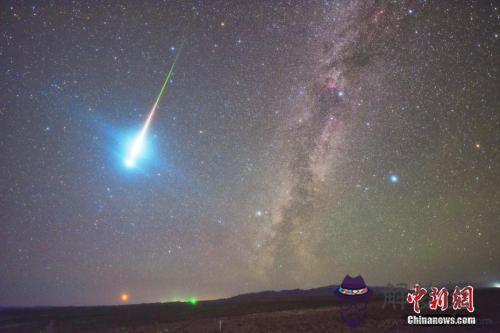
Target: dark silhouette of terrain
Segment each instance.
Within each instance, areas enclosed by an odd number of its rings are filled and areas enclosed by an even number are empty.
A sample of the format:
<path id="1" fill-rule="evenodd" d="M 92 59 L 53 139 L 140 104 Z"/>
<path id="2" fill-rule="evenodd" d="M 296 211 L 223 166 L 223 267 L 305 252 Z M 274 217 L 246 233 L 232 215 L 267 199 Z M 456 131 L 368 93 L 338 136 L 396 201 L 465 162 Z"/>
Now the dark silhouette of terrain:
<path id="1" fill-rule="evenodd" d="M 221 327 L 223 332 L 348 332 L 355 326 L 357 332 L 368 332 L 379 331 L 383 332 L 416 331 L 431 332 L 456 331 L 498 332 L 500 319 L 500 289 L 491 288 L 476 289 L 475 298 L 476 313 L 469 314 L 465 311 L 454 311 L 450 308 L 445 313 L 433 312 L 434 315 L 475 316 L 481 323 L 472 327 L 449 327 L 410 326 L 406 324 L 406 317 L 412 313 L 411 307 L 407 305 L 403 308 L 387 306 L 383 309 L 385 287 L 374 288 L 374 296 L 362 304 L 361 308 L 345 313 L 346 309 L 351 309 L 351 305 L 343 303 L 333 293 L 337 286 L 332 286 L 303 290 L 267 291 L 240 295 L 225 299 L 206 301 L 199 301 L 196 305 L 178 302 L 109 306 L 13 308 L 0 308 L 0 333 L 7 332 L 219 332 Z M 350 316 L 351 320 L 346 320 L 346 315 Z"/>

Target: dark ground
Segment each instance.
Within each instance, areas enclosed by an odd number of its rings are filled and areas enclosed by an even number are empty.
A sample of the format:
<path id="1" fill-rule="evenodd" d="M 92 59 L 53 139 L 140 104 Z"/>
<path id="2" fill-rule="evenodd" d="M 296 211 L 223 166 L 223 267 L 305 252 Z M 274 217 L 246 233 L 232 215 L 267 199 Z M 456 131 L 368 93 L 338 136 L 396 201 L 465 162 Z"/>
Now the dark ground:
<path id="1" fill-rule="evenodd" d="M 475 291 L 475 303 L 476 311 L 472 314 L 479 323 L 474 326 L 446 326 L 411 326 L 406 323 L 406 316 L 413 313 L 409 305 L 405 305 L 404 310 L 398 305 L 394 310 L 392 306 L 383 307 L 383 298 L 381 294 L 376 294 L 366 302 L 344 302 L 333 296 L 306 295 L 301 296 L 294 293 L 281 295 L 255 294 L 249 297 L 238 297 L 226 300 L 212 301 L 202 301 L 195 305 L 184 303 L 165 303 L 113 306 L 89 307 L 68 307 L 13 309 L 0 309 L 0 332 L 218 332 L 220 324 L 224 332 L 500 332 L 500 289 L 483 289 Z M 470 315 L 465 311 L 454 311 L 450 309 L 443 314 L 455 316 Z M 439 311 L 432 313 L 437 315 Z"/>

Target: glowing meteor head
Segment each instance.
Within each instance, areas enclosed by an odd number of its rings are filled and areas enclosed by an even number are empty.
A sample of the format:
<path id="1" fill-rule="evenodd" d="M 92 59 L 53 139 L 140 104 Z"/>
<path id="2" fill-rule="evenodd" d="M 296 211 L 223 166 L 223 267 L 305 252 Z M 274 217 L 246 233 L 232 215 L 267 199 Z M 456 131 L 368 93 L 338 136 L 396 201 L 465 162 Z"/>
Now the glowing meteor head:
<path id="1" fill-rule="evenodd" d="M 129 168 L 134 168 L 136 165 L 137 160 L 143 152 L 145 143 L 144 136 L 145 138 L 145 132 L 144 130 L 133 140 L 132 145 L 128 153 L 124 162 L 126 167 Z"/>
<path id="2" fill-rule="evenodd" d="M 128 168 L 134 168 L 136 164 L 135 162 L 136 161 L 131 158 L 127 158 L 125 161 L 125 166 Z"/>

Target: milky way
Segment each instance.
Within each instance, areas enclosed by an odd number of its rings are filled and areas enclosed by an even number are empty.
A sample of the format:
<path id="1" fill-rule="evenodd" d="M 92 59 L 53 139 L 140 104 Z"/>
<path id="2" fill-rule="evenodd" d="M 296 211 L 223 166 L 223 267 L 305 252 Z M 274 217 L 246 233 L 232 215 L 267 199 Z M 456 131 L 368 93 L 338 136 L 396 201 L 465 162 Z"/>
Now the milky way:
<path id="1" fill-rule="evenodd" d="M 393 236 L 393 229 L 384 223 L 381 217 L 367 215 L 361 224 L 347 216 L 334 212 L 343 204 L 338 204 L 345 188 L 336 178 L 345 177 L 343 173 L 336 177 L 339 169 L 348 167 L 345 159 L 353 158 L 354 170 L 360 171 L 357 177 L 367 172 L 361 168 L 372 158 L 365 153 L 357 161 L 350 145 L 358 145 L 358 138 L 371 129 L 372 124 L 363 120 L 370 119 L 374 111 L 370 106 L 376 107 L 382 89 L 399 89 L 385 82 L 396 79 L 404 82 L 408 79 L 399 64 L 398 73 L 394 73 L 394 57 L 411 57 L 411 52 L 419 52 L 420 45 L 412 45 L 412 35 L 419 32 L 408 27 L 413 13 L 425 10 L 425 6 L 416 5 L 404 8 L 387 4 L 352 3 L 349 7 L 338 6 L 325 13 L 322 29 L 316 38 L 324 44 L 316 48 L 322 52 L 317 54 L 316 80 L 307 88 L 306 103 L 293 109 L 294 117 L 280 138 L 286 142 L 279 154 L 286 157 L 282 165 L 286 171 L 276 186 L 280 189 L 269 218 L 270 224 L 262 233 L 263 243 L 257 242 L 258 272 L 268 281 L 269 276 L 277 282 L 290 281 L 289 287 L 304 282 L 312 286 L 319 283 L 327 283 L 332 276 L 338 276 L 335 267 L 354 275 L 363 273 L 384 264 L 384 260 L 395 260 L 388 254 L 380 255 L 378 240 L 367 223 L 378 225 L 384 242 L 390 243 L 392 239 L 408 237 L 406 227 L 396 224 L 401 233 Z M 398 99 L 413 99 L 412 94 L 420 94 L 418 84 L 430 84 L 430 82 L 417 82 L 415 87 L 398 90 Z M 399 178 L 388 168 L 385 174 L 373 169 L 372 178 L 383 179 L 389 177 L 392 183 L 397 183 Z M 413 230 L 410 237 L 416 235 L 418 240 L 408 239 L 406 251 L 413 253 L 415 245 L 419 247 L 418 226 L 410 226 Z M 369 198 L 367 194 L 363 202 L 357 202 L 359 213 L 370 210 Z M 361 193 L 373 192 L 368 185 L 355 184 Z M 411 273 L 418 275 L 417 271 L 430 269 L 423 261 L 421 265 Z M 435 242 L 440 243 L 439 235 L 442 231 L 437 231 Z M 434 241 L 428 239 L 425 244 L 434 246 Z M 391 103 L 391 97 L 386 97 L 385 103 Z M 409 274 L 405 277 L 409 282 L 413 277 Z M 405 218 L 399 218 L 400 222 L 405 223 Z M 426 273 L 426 278 L 433 279 Z"/>
<path id="2" fill-rule="evenodd" d="M 370 286 L 391 283 L 471 281 L 492 284 L 500 275 L 498 233 L 500 198 L 500 130 L 498 80 L 499 7 L 492 2 L 397 1 L 225 2 L 131 2 L 98 4 L 77 1 L 31 5 L 4 1 L 0 6 L 0 67 L 4 78 L 0 83 L 0 305 L 81 304 L 108 304 L 213 298 L 269 289 L 306 288 L 339 283 L 346 274 L 361 274 Z M 138 169 L 129 170 L 123 164 L 128 141 L 145 119 L 159 87 L 185 40 L 174 75 L 168 82 L 168 103 L 159 103 L 156 121 L 148 133 L 148 152 Z"/>

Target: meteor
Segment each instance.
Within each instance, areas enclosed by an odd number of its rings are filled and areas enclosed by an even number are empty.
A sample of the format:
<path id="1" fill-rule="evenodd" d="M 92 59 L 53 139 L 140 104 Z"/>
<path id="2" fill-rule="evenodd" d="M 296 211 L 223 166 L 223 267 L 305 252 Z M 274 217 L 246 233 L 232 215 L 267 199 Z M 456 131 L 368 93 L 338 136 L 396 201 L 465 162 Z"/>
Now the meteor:
<path id="1" fill-rule="evenodd" d="M 145 122 L 141 130 L 137 136 L 134 140 L 128 153 L 125 160 L 125 165 L 129 168 L 133 168 L 136 166 L 137 160 L 140 156 L 144 146 L 146 136 L 149 128 L 158 106 L 160 100 L 162 96 L 173 73 L 175 66 L 180 54 L 180 50 L 179 50 L 166 76 L 165 80 L 152 108 L 151 109 Z"/>

